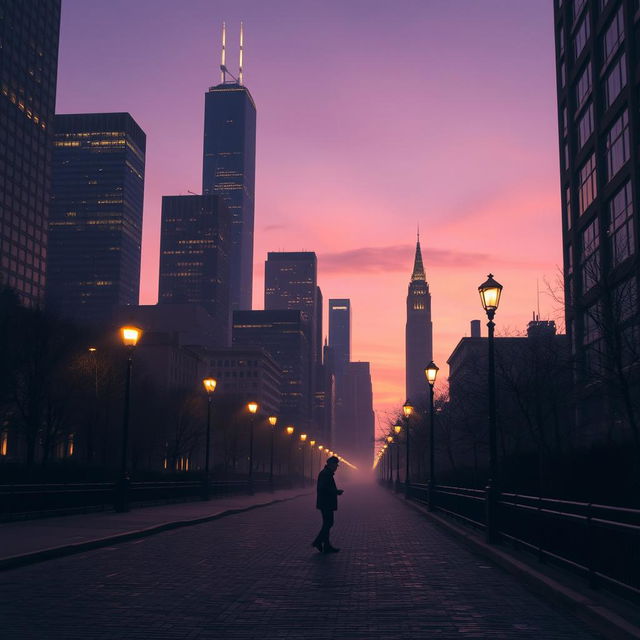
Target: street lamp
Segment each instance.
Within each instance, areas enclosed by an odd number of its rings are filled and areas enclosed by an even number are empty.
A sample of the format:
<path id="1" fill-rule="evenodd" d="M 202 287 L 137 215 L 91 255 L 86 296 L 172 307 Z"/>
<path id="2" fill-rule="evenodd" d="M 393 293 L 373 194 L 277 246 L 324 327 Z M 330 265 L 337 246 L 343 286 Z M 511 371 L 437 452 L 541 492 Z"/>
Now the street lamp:
<path id="1" fill-rule="evenodd" d="M 126 378 L 122 433 L 121 462 L 120 476 L 118 485 L 115 509 L 120 512 L 125 512 L 129 510 L 128 497 L 128 492 L 130 481 L 127 469 L 127 451 L 129 435 L 129 421 L 131 386 L 131 376 L 134 350 L 142 334 L 142 330 L 133 326 L 125 326 L 120 329 L 121 338 L 127 350 Z"/>
<path id="2" fill-rule="evenodd" d="M 403 413 L 406 432 L 405 442 L 406 440 L 406 460 L 405 483 L 405 498 L 409 498 L 410 490 L 410 437 L 409 420 L 413 412 L 413 408 L 408 399 L 403 406 Z"/>
<path id="3" fill-rule="evenodd" d="M 270 441 L 270 473 L 269 477 L 270 491 L 273 492 L 274 488 L 273 468 L 274 466 L 274 437 L 275 427 L 277 423 L 277 416 L 269 416 L 268 421 L 271 426 Z"/>
<path id="4" fill-rule="evenodd" d="M 307 438 L 307 434 L 302 433 L 304 434 L 300 434 L 301 449 L 302 467 L 302 486 L 305 486 L 306 482 L 305 475 L 305 457 L 304 453 L 305 449 L 304 445 Z"/>
<path id="5" fill-rule="evenodd" d="M 248 490 L 250 494 L 254 494 L 253 479 L 253 450 L 254 432 L 255 414 L 257 413 L 259 405 L 256 401 L 252 401 L 247 404 L 247 407 L 251 415 L 250 434 L 249 464 L 248 485 Z"/>
<path id="6" fill-rule="evenodd" d="M 94 368 L 94 397 L 93 420 L 89 422 L 87 433 L 87 460 L 90 464 L 93 462 L 94 442 L 94 426 L 96 426 L 98 421 L 98 372 L 97 349 L 96 347 L 90 346 L 88 350 L 92 357 Z"/>
<path id="7" fill-rule="evenodd" d="M 424 371 L 427 382 L 429 386 L 430 394 L 430 420 L 429 443 L 429 472 L 428 495 L 428 508 L 431 512 L 433 508 L 433 499 L 435 488 L 435 475 L 434 434 L 434 386 L 439 369 L 435 363 L 431 361 Z"/>
<path id="8" fill-rule="evenodd" d="M 205 466 L 205 473 L 203 485 L 203 500 L 209 500 L 209 484 L 210 442 L 210 430 L 211 412 L 212 396 L 218 382 L 213 377 L 207 377 L 202 380 L 203 386 L 207 395 L 207 410 L 206 433 Z"/>
<path id="9" fill-rule="evenodd" d="M 289 442 L 288 451 L 288 463 L 289 483 L 290 488 L 293 486 L 292 481 L 292 458 L 293 438 L 291 438 Z M 295 430 L 293 426 L 287 426 L 285 432 L 286 430 L 287 435 L 292 436 Z"/>
<path id="10" fill-rule="evenodd" d="M 386 438 L 386 440 L 389 445 L 389 467 L 388 482 L 388 486 L 392 486 L 393 476 L 393 461 L 392 456 L 393 450 L 391 445 L 393 444 L 394 440 L 393 436 L 389 435 Z"/>
<path id="11" fill-rule="evenodd" d="M 314 450 L 314 448 L 316 444 L 316 440 L 311 440 L 310 439 L 309 444 L 311 448 L 310 459 L 310 478 L 313 483 L 314 474 L 313 467 L 314 459 L 313 461 L 314 455 L 313 456 Z"/>
<path id="12" fill-rule="evenodd" d="M 395 488 L 395 492 L 398 493 L 400 484 L 400 451 L 399 440 L 396 444 L 396 471 Z M 402 426 L 398 420 L 392 429 L 398 437 L 402 430 Z"/>
<path id="13" fill-rule="evenodd" d="M 495 542 L 497 538 L 496 525 L 497 485 L 497 446 L 495 400 L 495 372 L 494 349 L 494 332 L 495 326 L 493 319 L 498 308 L 503 287 L 489 274 L 487 280 L 478 287 L 482 305 L 488 317 L 488 368 L 489 404 L 489 478 L 486 490 L 486 538 L 489 543 Z"/>

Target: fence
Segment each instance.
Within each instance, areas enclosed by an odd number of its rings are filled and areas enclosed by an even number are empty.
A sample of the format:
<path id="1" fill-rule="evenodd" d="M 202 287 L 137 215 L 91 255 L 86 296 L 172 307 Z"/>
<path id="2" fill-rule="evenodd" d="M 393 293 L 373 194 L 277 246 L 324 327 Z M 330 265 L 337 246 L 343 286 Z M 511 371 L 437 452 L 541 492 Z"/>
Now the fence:
<path id="1" fill-rule="evenodd" d="M 107 510 L 112 508 L 117 498 L 116 492 L 117 484 L 110 482 L 97 483 L 15 484 L 0 485 L 0 521 L 5 521 Z M 145 506 L 157 504 L 193 500 L 202 498 L 203 482 L 196 480 L 158 481 L 132 482 L 129 487 L 128 497 L 130 506 Z M 247 492 L 250 488 L 247 480 L 214 480 L 209 482 L 209 493 L 211 497 Z M 256 479 L 251 488 L 255 491 L 267 491 L 273 487 L 268 480 Z M 292 485 L 292 481 L 286 478 L 274 478 L 273 488 L 284 488 Z"/>
<path id="2" fill-rule="evenodd" d="M 540 562 L 559 565 L 582 576 L 592 588 L 603 588 L 634 601 L 640 601 L 640 510 L 613 506 L 519 494 L 511 492 L 501 492 L 497 501 L 497 530 L 500 541 L 534 554 Z M 481 531 L 486 530 L 486 492 L 482 490 L 438 485 L 432 489 L 432 510 L 453 518 Z M 429 489 L 427 484 L 410 484 L 408 498 L 425 504 L 429 503 Z"/>

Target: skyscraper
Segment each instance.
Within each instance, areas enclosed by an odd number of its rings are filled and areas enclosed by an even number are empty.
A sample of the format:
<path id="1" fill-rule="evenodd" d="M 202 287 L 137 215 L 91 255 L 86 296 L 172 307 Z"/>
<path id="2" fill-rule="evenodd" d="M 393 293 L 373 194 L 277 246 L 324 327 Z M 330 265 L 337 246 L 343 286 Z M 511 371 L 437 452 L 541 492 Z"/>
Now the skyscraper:
<path id="1" fill-rule="evenodd" d="M 215 331 L 219 338 L 217 346 L 228 346 L 230 342 L 231 311 L 230 306 L 230 288 L 231 219 L 227 207 L 219 195 L 190 195 L 186 196 L 164 196 L 162 202 L 162 216 L 159 289 L 158 304 L 175 303 L 199 303 L 215 318 Z"/>
<path id="2" fill-rule="evenodd" d="M 265 310 L 296 309 L 303 311 L 306 315 L 311 326 L 313 339 L 312 350 L 312 362 L 320 361 L 322 350 L 322 325 L 318 326 L 318 321 L 322 313 L 322 296 L 317 283 L 317 258 L 315 252 L 269 252 L 265 266 L 265 293 L 264 306 Z"/>
<path id="3" fill-rule="evenodd" d="M 242 73 L 242 31 L 241 36 L 240 73 L 237 79 L 231 75 L 225 65 L 225 35 L 223 30 L 223 42 L 221 72 L 221 83 L 210 88 L 205 95 L 205 103 L 202 192 L 206 194 L 220 194 L 224 199 L 232 216 L 231 239 L 231 309 L 251 309 L 252 302 L 254 212 L 256 129 L 256 107 L 249 90 L 243 86 Z"/>
<path id="4" fill-rule="evenodd" d="M 349 299 L 329 299 L 329 347 L 333 350 L 334 366 L 337 374 L 344 371 L 345 365 L 350 361 L 351 353 L 351 308 Z"/>
<path id="5" fill-rule="evenodd" d="M 640 414 L 637 387 L 637 372 L 640 361 L 640 332 L 638 234 L 640 215 L 637 166 L 640 160 L 638 143 L 640 120 L 638 96 L 637 3 L 626 0 L 577 0 L 573 2 L 554 2 L 564 269 L 566 327 L 575 364 L 577 391 L 576 414 L 579 433 L 612 436 L 607 425 L 615 425 L 619 433 L 632 429 Z"/>
<path id="6" fill-rule="evenodd" d="M 407 302 L 406 343 L 406 395 L 412 402 L 416 402 L 422 397 L 426 395 L 427 387 L 424 370 L 432 359 L 432 337 L 431 298 L 422 259 L 419 237 L 418 235 L 413 271 L 408 289 Z"/>
<path id="7" fill-rule="evenodd" d="M 51 135 L 55 105 L 60 17 L 60 0 L 24 0 L 20 2 L 0 0 L 0 285 L 10 286 L 17 291 L 22 303 L 29 306 L 36 306 L 44 301 L 47 241 L 47 223 L 50 192 Z"/>
<path id="8" fill-rule="evenodd" d="M 56 114 L 55 126 L 46 295 L 47 305 L 66 317 L 88 320 L 102 319 L 112 306 L 137 304 L 139 296 L 141 245 L 144 185 L 146 135 L 129 113 Z"/>
<path id="9" fill-rule="evenodd" d="M 281 310 L 257 311 L 233 311 L 233 347 L 260 347 L 266 350 L 282 369 L 282 388 L 281 417 L 284 422 L 291 422 L 302 428 L 307 429 L 311 420 L 310 407 L 311 388 L 309 374 L 310 339 L 309 322 L 300 310 Z"/>

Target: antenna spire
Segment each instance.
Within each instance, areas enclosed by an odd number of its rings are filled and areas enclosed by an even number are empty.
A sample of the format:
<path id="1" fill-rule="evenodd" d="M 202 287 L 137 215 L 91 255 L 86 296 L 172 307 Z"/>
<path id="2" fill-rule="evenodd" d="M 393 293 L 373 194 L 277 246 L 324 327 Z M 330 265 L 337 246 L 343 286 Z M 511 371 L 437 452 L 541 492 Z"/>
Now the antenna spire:
<path id="1" fill-rule="evenodd" d="M 417 224 L 417 241 L 418 243 L 420 242 L 420 238 L 419 221 Z"/>
<path id="2" fill-rule="evenodd" d="M 244 42 L 243 27 L 243 23 L 241 20 L 240 25 L 240 38 L 239 61 L 239 71 L 238 84 L 241 85 L 243 84 L 243 46 Z"/>
<path id="3" fill-rule="evenodd" d="M 220 68 L 221 74 L 221 84 L 224 84 L 225 80 L 226 64 L 226 55 L 225 57 L 226 51 L 226 25 L 224 21 L 222 24 L 222 37 L 221 60 Z"/>

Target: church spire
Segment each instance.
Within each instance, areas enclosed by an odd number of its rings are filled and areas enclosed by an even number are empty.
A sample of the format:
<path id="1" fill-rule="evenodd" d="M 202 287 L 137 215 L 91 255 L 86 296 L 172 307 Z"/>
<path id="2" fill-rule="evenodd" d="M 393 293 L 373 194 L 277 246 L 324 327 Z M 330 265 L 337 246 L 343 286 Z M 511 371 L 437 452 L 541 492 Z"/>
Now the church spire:
<path id="1" fill-rule="evenodd" d="M 416 251 L 415 255 L 413 272 L 411 278 L 411 282 L 418 281 L 426 281 L 426 277 L 422 259 L 420 243 L 419 232 L 418 230 L 417 238 Z"/>

